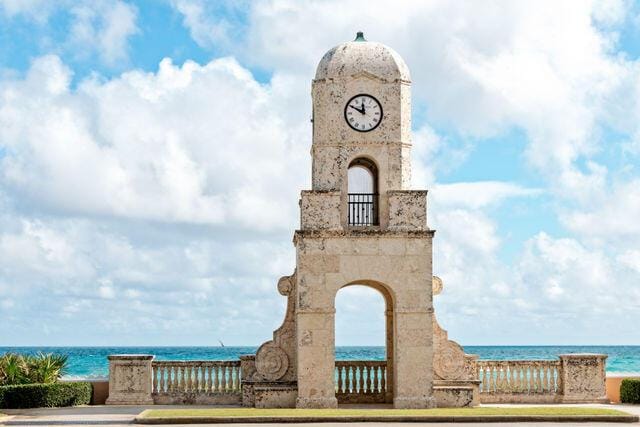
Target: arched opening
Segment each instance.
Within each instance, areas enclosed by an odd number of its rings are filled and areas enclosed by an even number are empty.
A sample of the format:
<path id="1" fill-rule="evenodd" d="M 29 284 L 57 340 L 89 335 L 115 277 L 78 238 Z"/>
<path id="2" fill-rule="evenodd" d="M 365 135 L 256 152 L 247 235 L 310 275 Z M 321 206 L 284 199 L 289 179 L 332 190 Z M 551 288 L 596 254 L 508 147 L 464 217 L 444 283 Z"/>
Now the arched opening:
<path id="1" fill-rule="evenodd" d="M 377 284 L 361 283 L 353 283 L 344 287 L 336 294 L 335 305 L 336 310 L 335 323 L 335 374 L 336 396 L 338 403 L 391 403 L 393 399 L 393 374 L 392 370 L 393 350 L 393 312 L 391 296 L 385 288 Z"/>
<path id="2" fill-rule="evenodd" d="M 349 226 L 374 226 L 379 225 L 378 210 L 378 172 L 375 163 L 368 159 L 364 158 L 357 158 L 350 163 L 348 170 L 348 222 Z"/>

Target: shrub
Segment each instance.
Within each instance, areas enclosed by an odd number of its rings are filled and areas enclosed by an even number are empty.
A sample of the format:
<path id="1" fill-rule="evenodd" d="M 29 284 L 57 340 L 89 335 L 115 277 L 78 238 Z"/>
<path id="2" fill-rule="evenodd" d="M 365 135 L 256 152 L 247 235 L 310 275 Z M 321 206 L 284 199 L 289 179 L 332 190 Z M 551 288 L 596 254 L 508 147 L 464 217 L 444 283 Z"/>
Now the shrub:
<path id="1" fill-rule="evenodd" d="M 622 403 L 631 403 L 640 404 L 640 379 L 623 379 L 621 383 L 620 390 L 620 398 Z"/>
<path id="2" fill-rule="evenodd" d="M 92 396 L 92 387 L 91 383 L 85 382 L 70 382 L 68 383 L 30 384 L 4 386 L 0 386 L 0 408 L 13 408 L 18 409 L 22 408 L 55 407 L 72 406 L 89 404 Z"/>
<path id="3" fill-rule="evenodd" d="M 12 353 L 6 353 L 0 357 L 0 386 L 25 384 L 44 383 L 54 383 L 66 373 L 67 363 L 67 355 L 62 355 L 38 353 L 37 355 L 23 355 Z"/>

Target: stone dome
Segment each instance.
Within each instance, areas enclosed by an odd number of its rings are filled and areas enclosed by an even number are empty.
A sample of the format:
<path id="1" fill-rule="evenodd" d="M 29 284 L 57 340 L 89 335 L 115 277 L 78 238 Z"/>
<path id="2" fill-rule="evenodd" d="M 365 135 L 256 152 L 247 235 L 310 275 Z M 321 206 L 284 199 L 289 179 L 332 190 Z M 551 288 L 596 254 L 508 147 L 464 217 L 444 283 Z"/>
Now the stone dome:
<path id="1" fill-rule="evenodd" d="M 394 81 L 399 80 L 410 81 L 410 74 L 407 65 L 396 51 L 380 43 L 366 41 L 360 31 L 354 41 L 343 43 L 329 50 L 323 57 L 318 65 L 315 76 L 315 80 L 331 78 L 335 79 L 349 77 L 360 72 L 368 72 L 387 81 Z"/>

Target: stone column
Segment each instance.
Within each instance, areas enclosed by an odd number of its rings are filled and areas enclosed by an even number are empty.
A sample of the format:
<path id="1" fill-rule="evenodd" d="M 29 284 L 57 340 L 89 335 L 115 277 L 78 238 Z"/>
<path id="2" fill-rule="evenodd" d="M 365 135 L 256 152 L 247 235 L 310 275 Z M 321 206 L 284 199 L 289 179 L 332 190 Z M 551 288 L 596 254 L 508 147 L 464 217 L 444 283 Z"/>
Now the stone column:
<path id="1" fill-rule="evenodd" d="M 395 325 L 396 339 L 394 363 L 394 408 L 428 408 L 435 407 L 435 400 L 432 395 L 433 387 L 433 352 L 431 312 L 416 310 L 395 311 Z"/>
<path id="2" fill-rule="evenodd" d="M 606 392 L 606 381 L 605 368 L 607 355 L 601 354 L 565 354 L 559 356 L 561 363 L 560 371 L 561 381 L 562 403 L 607 403 Z"/>
<path id="3" fill-rule="evenodd" d="M 385 396 L 385 403 L 393 403 L 394 389 L 394 330 L 393 307 L 392 302 L 387 300 L 386 303 L 387 308 L 385 312 L 386 328 L 386 358 L 387 362 L 386 379 L 386 386 L 387 390 Z"/>
<path id="4" fill-rule="evenodd" d="M 255 400 L 254 385 L 252 379 L 256 371 L 255 366 L 255 355 L 240 355 L 241 367 L 241 376 L 242 398 L 242 406 L 247 407 L 253 407 L 255 404 Z"/>
<path id="5" fill-rule="evenodd" d="M 296 401 L 296 408 L 336 408 L 337 404 L 334 375 L 335 369 L 334 352 L 334 322 L 335 310 L 316 310 L 305 312 L 297 312 L 298 370 L 298 397 Z"/>
<path id="6" fill-rule="evenodd" d="M 146 405 L 154 403 L 152 396 L 152 367 L 153 355 L 108 355 L 109 365 L 109 396 L 105 403 L 109 405 Z"/>

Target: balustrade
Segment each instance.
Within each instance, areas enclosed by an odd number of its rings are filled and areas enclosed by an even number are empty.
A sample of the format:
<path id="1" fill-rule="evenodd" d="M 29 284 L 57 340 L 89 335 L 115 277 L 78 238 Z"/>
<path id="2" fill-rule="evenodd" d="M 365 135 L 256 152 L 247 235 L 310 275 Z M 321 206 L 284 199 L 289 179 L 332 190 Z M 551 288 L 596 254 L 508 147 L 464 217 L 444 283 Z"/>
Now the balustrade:
<path id="1" fill-rule="evenodd" d="M 478 360 L 478 373 L 480 381 L 480 393 L 507 394 L 536 394 L 555 395 L 561 392 L 560 361 L 544 360 L 507 360 L 503 361 L 489 360 Z"/>
<path id="2" fill-rule="evenodd" d="M 339 402 L 361 403 L 372 402 L 384 402 L 387 392 L 387 361 L 335 361 L 335 370 L 336 396 Z"/>
<path id="3" fill-rule="evenodd" d="M 185 393 L 202 394 L 225 393 L 241 393 L 241 384 L 240 361 L 154 361 L 152 364 L 153 394 Z"/>

